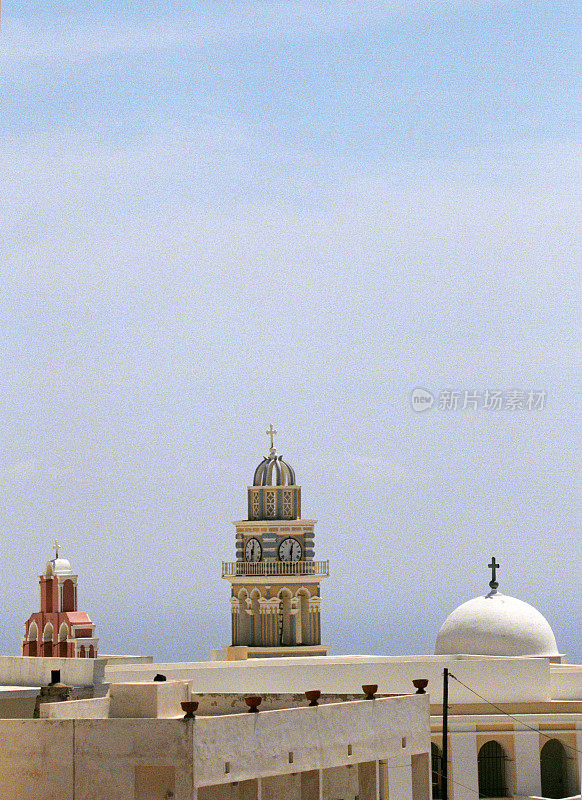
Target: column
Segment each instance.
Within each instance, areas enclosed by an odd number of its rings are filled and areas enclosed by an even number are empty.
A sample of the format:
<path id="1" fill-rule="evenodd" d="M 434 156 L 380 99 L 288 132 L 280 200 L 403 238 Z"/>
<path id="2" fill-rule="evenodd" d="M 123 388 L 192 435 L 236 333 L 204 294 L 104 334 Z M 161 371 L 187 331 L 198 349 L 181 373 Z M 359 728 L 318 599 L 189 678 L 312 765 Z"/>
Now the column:
<path id="1" fill-rule="evenodd" d="M 295 604 L 294 609 L 292 612 L 296 616 L 294 617 L 295 621 L 295 635 L 294 642 L 297 646 L 303 644 L 302 627 L 302 622 L 301 599 L 297 597 L 294 602 Z"/>
<path id="2" fill-rule="evenodd" d="M 310 771 L 301 772 L 300 776 L 301 780 L 301 800 L 320 800 L 320 776 L 318 770 L 308 770 Z"/>
<path id="3" fill-rule="evenodd" d="M 431 757 L 430 753 L 413 754 L 411 758 L 412 788 L 413 800 L 431 800 L 432 796 L 431 768 L 430 761 Z"/>
<path id="4" fill-rule="evenodd" d="M 412 783 L 411 760 L 410 755 L 404 755 L 400 757 L 394 757 L 386 759 L 387 789 L 387 795 L 390 800 L 412 800 Z"/>
<path id="5" fill-rule="evenodd" d="M 515 763 L 515 791 L 516 795 L 540 797 L 541 793 L 541 778 L 539 734 L 538 730 L 534 731 L 522 729 L 516 723 L 514 733 Z"/>
<path id="6" fill-rule="evenodd" d="M 232 642 L 233 646 L 238 645 L 238 608 L 235 608 L 233 604 L 231 616 L 232 618 Z"/>
<path id="7" fill-rule="evenodd" d="M 456 800 L 475 800 L 479 797 L 478 786 L 477 743 L 475 727 L 471 729 L 462 731 L 458 730 L 450 732 L 450 756 L 448 773 L 449 777 L 449 796 Z"/>
<path id="8" fill-rule="evenodd" d="M 297 606 L 296 599 L 293 598 L 290 605 L 289 626 L 290 639 L 289 644 L 294 646 L 300 644 L 301 636 L 299 631 L 299 638 L 298 636 L 298 622 L 300 619 Z"/>
<path id="9" fill-rule="evenodd" d="M 320 600 L 318 597 L 315 601 L 313 597 L 309 602 L 312 636 L 312 643 L 316 645 L 321 643 L 320 640 Z"/>
<path id="10" fill-rule="evenodd" d="M 261 637 L 263 646 L 268 647 L 272 645 L 272 632 L 271 628 L 272 618 L 272 604 L 265 600 L 261 599 L 260 607 L 261 623 Z"/>
<path id="11" fill-rule="evenodd" d="M 379 800 L 387 800 L 388 796 L 387 791 L 388 787 L 387 782 L 387 769 L 385 760 L 378 760 L 378 776 L 379 796 Z"/>
<path id="12" fill-rule="evenodd" d="M 359 795 L 358 793 L 359 800 L 379 800 L 378 771 L 378 761 L 358 763 L 358 769 Z"/>

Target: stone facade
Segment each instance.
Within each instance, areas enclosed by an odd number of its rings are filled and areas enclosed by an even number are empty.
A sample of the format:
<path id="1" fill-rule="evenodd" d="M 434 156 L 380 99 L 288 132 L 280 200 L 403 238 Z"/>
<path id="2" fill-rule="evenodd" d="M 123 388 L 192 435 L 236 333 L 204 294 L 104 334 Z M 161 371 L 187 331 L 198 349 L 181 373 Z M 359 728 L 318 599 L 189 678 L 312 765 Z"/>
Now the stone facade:
<path id="1" fill-rule="evenodd" d="M 69 563 L 66 559 L 58 558 L 58 550 L 55 558 L 47 563 L 44 573 L 39 577 L 40 593 L 40 611 L 33 613 L 25 623 L 25 635 L 22 641 L 22 655 L 36 657 L 83 658 L 96 658 L 98 654 L 98 640 L 94 635 L 95 626 L 85 612 L 77 610 L 77 575 L 73 574 Z"/>
<path id="2" fill-rule="evenodd" d="M 255 471 L 253 485 L 248 488 L 248 519 L 235 522 L 236 562 L 223 563 L 223 575 L 231 584 L 232 648 L 245 648 L 246 657 L 270 657 L 284 654 L 286 647 L 289 655 L 326 654 L 327 648 L 321 646 L 320 581 L 329 575 L 328 562 L 315 561 L 315 520 L 301 519 L 301 487 L 296 484 L 295 472 L 272 447 L 269 456 L 264 458 Z M 234 658 L 233 650 L 228 653 Z"/>

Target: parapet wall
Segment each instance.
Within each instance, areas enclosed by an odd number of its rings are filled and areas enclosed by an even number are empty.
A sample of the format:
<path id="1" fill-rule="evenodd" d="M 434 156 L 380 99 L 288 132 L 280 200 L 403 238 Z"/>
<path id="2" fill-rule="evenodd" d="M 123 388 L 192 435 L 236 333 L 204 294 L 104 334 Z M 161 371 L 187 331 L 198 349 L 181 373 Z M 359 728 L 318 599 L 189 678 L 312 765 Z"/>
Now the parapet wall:
<path id="1" fill-rule="evenodd" d="M 442 703 L 443 668 L 447 667 L 461 681 L 488 699 L 492 697 L 498 702 L 528 702 L 547 701 L 551 699 L 550 666 L 546 659 L 530 658 L 459 657 L 455 656 L 431 657 L 327 656 L 326 657 L 253 659 L 244 661 L 141 665 L 113 666 L 106 669 L 107 680 L 113 682 L 137 682 L 151 680 L 158 671 L 169 679 L 190 681 L 193 692 L 200 693 L 275 694 L 302 693 L 307 690 L 316 689 L 329 694 L 361 694 L 362 684 L 377 684 L 379 694 L 408 694 L 413 691 L 412 680 L 425 677 L 430 681 L 427 690 L 433 703 Z M 470 703 L 481 702 L 473 692 L 451 679 L 449 696 L 452 703 Z"/>
<path id="2" fill-rule="evenodd" d="M 192 800 L 199 786 L 229 785 L 236 781 L 269 776 L 289 776 L 293 773 L 374 762 L 378 758 L 398 761 L 394 772 L 404 784 L 411 781 L 411 760 L 418 754 L 425 754 L 428 797 L 428 755 L 430 751 L 429 709 L 428 698 L 420 695 L 272 711 L 190 719 L 70 719 L 0 720 L 0 737 L 4 743 L 0 753 L 0 797 L 12 800 L 111 800 L 115 798 L 143 800 L 152 798 L 152 781 L 164 781 L 171 794 L 160 791 L 155 797 L 173 797 L 177 800 Z M 409 790 L 392 796 L 412 800 Z M 219 791 L 216 797 L 226 797 Z"/>
<path id="3" fill-rule="evenodd" d="M 0 686 L 29 686 L 38 687 L 48 685 L 51 681 L 51 671 L 60 670 L 61 682 L 73 687 L 89 686 L 103 683 L 106 663 L 105 659 L 51 658 L 42 657 L 14 656 L 0 656 Z"/>

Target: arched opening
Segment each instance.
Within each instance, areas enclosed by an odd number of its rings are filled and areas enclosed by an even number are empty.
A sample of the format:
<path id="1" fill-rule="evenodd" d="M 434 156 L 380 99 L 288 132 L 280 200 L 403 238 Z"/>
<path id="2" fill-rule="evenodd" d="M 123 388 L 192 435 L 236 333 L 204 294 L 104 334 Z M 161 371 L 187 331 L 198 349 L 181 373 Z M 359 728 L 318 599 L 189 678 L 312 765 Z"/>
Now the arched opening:
<path id="1" fill-rule="evenodd" d="M 507 791 L 507 758 L 504 748 L 496 741 L 492 740 L 487 742 L 480 748 L 478 756 L 478 776 L 479 796 L 487 798 L 496 798 L 508 796 Z"/>
<path id="2" fill-rule="evenodd" d="M 85 646 L 84 645 L 80 645 L 78 653 L 78 657 L 81 658 L 85 658 L 86 656 Z"/>
<path id="3" fill-rule="evenodd" d="M 432 787 L 432 794 L 433 800 L 442 800 L 443 796 L 443 755 L 441 750 L 436 743 L 432 742 L 431 745 L 431 765 Z"/>
<path id="4" fill-rule="evenodd" d="M 558 739 L 551 739 L 544 744 L 541 750 L 540 756 L 541 778 L 541 792 L 543 797 L 548 798 L 563 798 L 569 796 L 568 765 L 567 753 L 563 744 Z"/>
<path id="5" fill-rule="evenodd" d="M 251 617 L 250 615 L 251 627 L 251 644 L 258 647 L 262 645 L 261 627 L 260 604 L 259 600 L 260 596 L 260 592 L 255 589 L 251 594 L 250 605 Z"/>
<path id="6" fill-rule="evenodd" d="M 239 607 L 238 620 L 238 632 L 236 644 L 241 645 L 251 645 L 251 618 L 248 612 L 248 592 L 243 588 L 238 594 Z"/>
<path id="7" fill-rule="evenodd" d="M 67 578 L 62 585 L 61 608 L 62 612 L 71 612 L 75 610 L 75 589 L 73 581 Z"/>
<path id="8" fill-rule="evenodd" d="M 95 649 L 93 645 L 90 645 L 89 648 L 88 653 L 88 657 L 91 658 L 95 658 Z"/>
<path id="9" fill-rule="evenodd" d="M 53 587 L 54 579 L 49 579 L 43 582 L 44 605 L 43 603 L 44 609 L 43 610 L 47 613 L 53 613 Z"/>
<path id="10" fill-rule="evenodd" d="M 294 644 L 291 629 L 291 593 L 288 589 L 284 589 L 279 592 L 280 607 L 279 610 L 279 643 L 284 646 Z"/>
<path id="11" fill-rule="evenodd" d="M 43 635 L 42 655 L 46 657 L 53 657 L 53 643 L 54 631 L 53 627 L 51 623 L 47 623 L 44 628 Z"/>
<path id="12" fill-rule="evenodd" d="M 68 655 L 68 643 L 67 641 L 69 632 L 66 623 L 62 623 L 59 629 L 59 637 L 58 635 L 59 643 L 59 649 L 58 656 L 65 659 Z"/>
<path id="13" fill-rule="evenodd" d="M 29 626 L 28 633 L 28 651 L 24 654 L 35 657 L 38 656 L 38 628 L 37 623 L 33 621 Z"/>

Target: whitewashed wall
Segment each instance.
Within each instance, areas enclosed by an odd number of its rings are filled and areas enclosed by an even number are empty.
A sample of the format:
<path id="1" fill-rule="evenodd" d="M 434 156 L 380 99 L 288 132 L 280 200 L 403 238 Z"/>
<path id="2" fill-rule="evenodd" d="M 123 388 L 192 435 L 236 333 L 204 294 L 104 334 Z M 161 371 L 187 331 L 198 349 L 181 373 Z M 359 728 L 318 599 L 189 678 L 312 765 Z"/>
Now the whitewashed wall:
<path id="1" fill-rule="evenodd" d="M 414 696 L 305 708 L 189 720 L 164 719 L 0 720 L 0 797 L 12 800 L 109 800 L 113 798 L 144 798 L 143 787 L 160 786 L 160 797 L 166 796 L 164 787 L 172 791 L 175 800 L 192 800 L 197 786 L 227 784 L 247 777 L 289 775 L 296 772 L 373 761 L 380 757 L 407 767 L 413 754 L 430 752 L 428 697 Z M 395 796 L 410 800 L 410 770 L 394 770 Z"/>
<path id="2" fill-rule="evenodd" d="M 70 686 L 77 687 L 103 683 L 106 660 L 102 659 L 82 659 L 9 656 L 0 656 L 0 686 L 29 686 L 38 687 L 50 684 L 52 670 L 61 670 L 61 681 Z"/>
<path id="3" fill-rule="evenodd" d="M 582 666 L 578 665 L 551 665 L 551 687 L 552 699 L 577 700 L 582 699 Z"/>
<path id="4" fill-rule="evenodd" d="M 530 702 L 550 699 L 550 665 L 546 659 L 507 658 L 434 657 L 326 656 L 328 657 L 254 659 L 246 661 L 116 666 L 106 668 L 106 679 L 115 682 L 151 680 L 157 671 L 165 674 L 168 679 L 191 680 L 193 691 L 203 693 L 260 693 L 303 692 L 309 688 L 331 693 L 360 693 L 362 684 L 378 684 L 380 693 L 409 693 L 414 691 L 412 680 L 416 678 L 429 678 L 428 690 L 434 703 L 442 702 L 442 675 L 445 665 L 463 682 L 497 702 Z M 450 702 L 479 703 L 478 698 L 451 679 L 450 688 Z"/>

